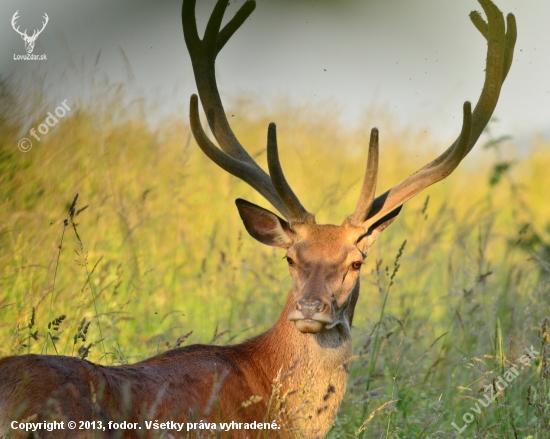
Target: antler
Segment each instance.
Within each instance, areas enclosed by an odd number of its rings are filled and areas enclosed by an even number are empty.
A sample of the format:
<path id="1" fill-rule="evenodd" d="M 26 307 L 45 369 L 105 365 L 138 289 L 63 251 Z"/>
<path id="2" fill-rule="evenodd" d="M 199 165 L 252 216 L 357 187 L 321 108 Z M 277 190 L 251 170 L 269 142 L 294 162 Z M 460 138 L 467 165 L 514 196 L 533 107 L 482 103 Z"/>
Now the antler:
<path id="1" fill-rule="evenodd" d="M 198 99 L 196 95 L 191 95 L 190 110 L 191 128 L 196 141 L 205 154 L 220 167 L 249 184 L 265 198 L 290 222 L 303 222 L 312 217 L 301 204 L 287 182 L 281 167 L 278 155 L 275 124 L 271 123 L 268 129 L 267 154 L 269 175 L 253 160 L 239 142 L 230 127 L 220 98 L 215 76 L 215 60 L 217 55 L 235 32 L 251 14 L 255 8 L 255 1 L 246 1 L 232 19 L 220 30 L 222 19 L 228 3 L 227 0 L 219 0 L 216 5 L 208 22 L 203 39 L 199 39 L 195 17 L 195 0 L 183 0 L 182 19 L 185 40 L 192 63 L 199 96 L 211 130 L 221 149 L 216 146 L 207 136 L 201 124 L 198 109 Z"/>
<path id="2" fill-rule="evenodd" d="M 45 12 L 43 17 L 45 21 L 41 24 L 43 24 L 42 29 L 38 30 L 34 30 L 32 35 L 31 38 L 37 38 L 44 29 L 46 26 L 49 20 L 49 18 L 47 14 Z"/>
<path id="3" fill-rule="evenodd" d="M 497 103 L 501 88 L 510 68 L 517 35 L 515 16 L 508 13 L 506 31 L 502 12 L 489 0 L 478 0 L 487 16 L 486 23 L 477 11 L 473 11 L 470 15 L 472 22 L 488 42 L 485 81 L 478 101 L 472 115 L 469 101 L 464 104 L 462 129 L 460 135 L 446 151 L 434 160 L 380 196 L 374 199 L 378 161 L 378 130 L 372 129 L 366 172 L 359 200 L 354 212 L 348 219 L 353 225 L 361 225 L 367 229 L 382 220 L 386 220 L 396 215 L 403 204 L 419 192 L 451 174 L 461 161 L 471 150 L 489 121 Z"/>
<path id="4" fill-rule="evenodd" d="M 18 13 L 18 9 L 14 15 L 13 15 L 11 23 L 14 30 L 22 36 L 29 36 L 26 34 L 26 30 L 23 32 L 19 31 L 19 26 L 16 27 L 16 21 L 19 17 Z"/>
<path id="5" fill-rule="evenodd" d="M 44 29 L 48 23 L 49 19 L 48 15 L 45 12 L 43 18 L 46 20 L 41 24 L 43 24 L 42 29 L 39 30 L 39 31 L 35 29 L 32 36 L 30 36 L 26 33 L 27 29 L 26 28 L 24 32 L 19 31 L 19 26 L 16 27 L 16 21 L 19 17 L 18 12 L 18 11 L 13 15 L 11 23 L 14 30 L 20 34 L 22 36 L 27 38 L 28 39 L 36 39 Z"/>

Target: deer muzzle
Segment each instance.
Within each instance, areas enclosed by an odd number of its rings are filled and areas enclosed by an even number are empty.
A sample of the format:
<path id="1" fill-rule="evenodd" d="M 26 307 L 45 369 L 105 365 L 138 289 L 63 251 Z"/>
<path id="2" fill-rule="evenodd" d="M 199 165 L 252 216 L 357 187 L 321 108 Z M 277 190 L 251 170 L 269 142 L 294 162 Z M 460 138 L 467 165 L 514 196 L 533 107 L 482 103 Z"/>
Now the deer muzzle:
<path id="1" fill-rule="evenodd" d="M 317 333 L 333 322 L 332 311 L 332 306 L 328 301 L 316 300 L 310 300 L 303 299 L 295 301 L 295 305 L 288 315 L 288 319 L 293 322 L 298 330 L 303 333 Z"/>

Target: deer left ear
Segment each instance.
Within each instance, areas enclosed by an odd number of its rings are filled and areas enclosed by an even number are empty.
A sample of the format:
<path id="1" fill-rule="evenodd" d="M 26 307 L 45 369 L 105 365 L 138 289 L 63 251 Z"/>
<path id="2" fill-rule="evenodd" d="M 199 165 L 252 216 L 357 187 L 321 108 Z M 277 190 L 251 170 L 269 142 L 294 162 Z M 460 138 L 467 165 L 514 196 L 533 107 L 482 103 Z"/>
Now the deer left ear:
<path id="1" fill-rule="evenodd" d="M 400 206 L 395 209 L 375 223 L 369 227 L 366 233 L 361 240 L 361 243 L 367 251 L 381 233 L 396 219 L 401 210 L 402 206 Z"/>
<path id="2" fill-rule="evenodd" d="M 237 199 L 236 204 L 245 227 L 251 236 L 260 242 L 268 245 L 277 247 L 288 248 L 292 245 L 294 233 L 290 227 L 289 223 L 271 212 L 245 200 L 241 199 Z"/>

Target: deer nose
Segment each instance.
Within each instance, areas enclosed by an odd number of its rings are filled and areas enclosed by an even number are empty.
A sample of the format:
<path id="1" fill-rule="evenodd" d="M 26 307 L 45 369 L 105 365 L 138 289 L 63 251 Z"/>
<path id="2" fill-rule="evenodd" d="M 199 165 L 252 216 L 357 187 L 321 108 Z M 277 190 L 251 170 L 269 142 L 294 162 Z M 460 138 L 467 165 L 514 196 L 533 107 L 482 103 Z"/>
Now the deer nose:
<path id="1" fill-rule="evenodd" d="M 318 300 L 313 301 L 299 300 L 296 305 L 296 309 L 300 311 L 303 314 L 304 318 L 310 318 L 316 313 L 321 312 L 327 307 L 324 303 Z"/>

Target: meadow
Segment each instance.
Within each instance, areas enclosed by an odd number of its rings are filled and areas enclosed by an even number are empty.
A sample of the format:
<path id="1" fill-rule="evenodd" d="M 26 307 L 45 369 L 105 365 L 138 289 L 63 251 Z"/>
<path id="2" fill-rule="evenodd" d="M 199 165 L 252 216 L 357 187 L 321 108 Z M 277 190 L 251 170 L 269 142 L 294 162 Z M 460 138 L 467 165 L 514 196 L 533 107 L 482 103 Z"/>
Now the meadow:
<path id="1" fill-rule="evenodd" d="M 261 245 L 247 235 L 233 202 L 238 197 L 271 208 L 245 184 L 220 170 L 203 155 L 191 136 L 186 113 L 167 117 L 154 126 L 145 122 L 146 104 L 140 100 L 127 105 L 123 86 L 104 84 L 93 99 L 70 103 L 71 111 L 25 154 L 16 145 L 30 127 L 37 127 L 59 102 L 50 102 L 39 92 L 27 93 L 3 80 L 0 89 L 0 357 L 30 353 L 78 356 L 104 365 L 135 362 L 177 346 L 198 343 L 230 344 L 266 331 L 278 317 L 291 284 L 282 251 Z M 547 191 L 550 187 L 550 141 L 540 136 L 521 149 L 512 138 L 486 134 L 454 175 L 409 201 L 396 221 L 375 244 L 362 273 L 362 289 L 354 320 L 354 354 L 346 396 L 329 438 L 446 438 L 463 437 L 488 438 L 546 438 L 550 436 L 548 320 L 550 313 L 550 209 Z M 357 129 L 344 126 L 332 106 L 290 105 L 282 98 L 262 108 L 242 96 L 229 104 L 234 130 L 255 159 L 264 166 L 267 123 L 277 121 L 282 165 L 294 190 L 320 223 L 340 223 L 354 208 L 366 161 L 367 143 L 375 109 L 368 111 Z M 406 127 L 382 109 L 384 116 L 378 124 L 381 134 L 380 192 L 401 180 L 447 148 L 431 139 L 429 127 Z M 491 403 L 479 403 L 492 390 L 496 396 Z M 531 346 L 535 352 L 527 365 L 524 357 Z"/>

